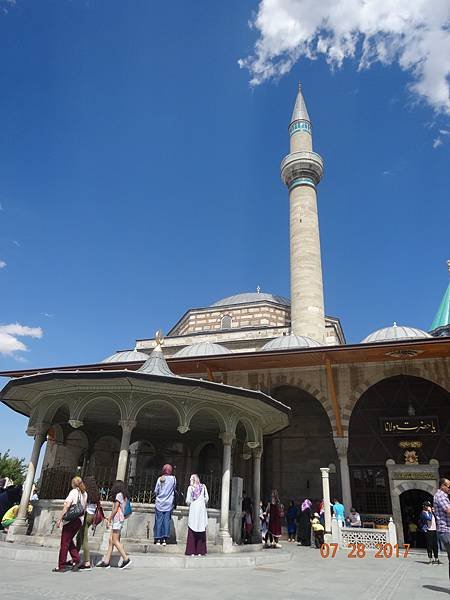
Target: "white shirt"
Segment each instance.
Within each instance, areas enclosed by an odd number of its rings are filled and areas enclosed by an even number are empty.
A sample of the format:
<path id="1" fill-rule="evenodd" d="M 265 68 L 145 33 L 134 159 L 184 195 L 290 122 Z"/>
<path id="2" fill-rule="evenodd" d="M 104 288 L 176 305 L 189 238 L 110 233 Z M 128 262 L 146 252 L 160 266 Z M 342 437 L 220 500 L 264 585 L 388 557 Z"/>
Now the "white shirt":
<path id="1" fill-rule="evenodd" d="M 79 497 L 81 497 L 81 503 L 84 510 L 86 508 L 87 498 L 87 494 L 86 492 L 82 493 L 81 492 L 78 488 L 73 488 L 69 493 L 65 500 L 65 503 L 68 503 L 69 506 L 78 502 Z"/>
<path id="2" fill-rule="evenodd" d="M 194 501 L 192 496 L 193 490 L 192 486 L 189 485 L 186 496 L 186 503 L 189 507 L 188 527 L 195 532 L 202 532 L 206 530 L 208 522 L 208 518 L 206 506 L 209 499 L 208 491 L 206 487 L 203 483 L 203 488 L 202 492 L 198 498 Z"/>

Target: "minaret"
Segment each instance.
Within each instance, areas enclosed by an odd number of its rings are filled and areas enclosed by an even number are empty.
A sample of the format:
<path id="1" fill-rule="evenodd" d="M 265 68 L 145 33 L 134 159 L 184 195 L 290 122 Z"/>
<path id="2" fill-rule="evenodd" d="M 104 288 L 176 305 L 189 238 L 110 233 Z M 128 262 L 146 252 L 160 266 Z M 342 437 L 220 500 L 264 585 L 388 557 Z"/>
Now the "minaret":
<path id="1" fill-rule="evenodd" d="M 323 175 L 323 162 L 321 157 L 313 151 L 311 123 L 301 89 L 300 84 L 289 128 L 290 142 L 290 154 L 285 157 L 281 164 L 281 176 L 289 191 L 290 209 L 290 261 L 291 283 L 291 328 L 293 334 L 307 336 L 325 345 L 325 329 L 323 287 L 316 187 Z"/>

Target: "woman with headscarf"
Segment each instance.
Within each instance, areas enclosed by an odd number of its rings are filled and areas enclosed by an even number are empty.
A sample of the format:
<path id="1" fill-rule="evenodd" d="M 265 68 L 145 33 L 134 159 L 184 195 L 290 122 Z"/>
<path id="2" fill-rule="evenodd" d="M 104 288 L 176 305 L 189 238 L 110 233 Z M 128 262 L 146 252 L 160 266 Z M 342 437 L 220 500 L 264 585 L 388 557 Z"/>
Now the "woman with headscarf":
<path id="1" fill-rule="evenodd" d="M 174 497 L 177 484 L 175 476 L 173 474 L 173 467 L 169 464 L 165 464 L 162 469 L 162 474 L 158 479 L 155 488 L 154 493 L 156 497 L 155 502 L 155 514 L 154 537 L 154 544 L 166 546 L 167 541 L 170 537 L 170 524 L 174 501 Z"/>
<path id="2" fill-rule="evenodd" d="M 283 508 L 280 502 L 277 488 L 271 491 L 271 499 L 266 509 L 266 512 L 268 520 L 268 530 L 265 547 L 269 547 L 269 542 L 273 548 L 280 548 L 282 547 L 278 540 L 281 535 L 281 519 L 283 515 Z"/>
<path id="3" fill-rule="evenodd" d="M 206 505 L 209 499 L 208 491 L 205 485 L 201 483 L 197 473 L 190 476 L 190 484 L 187 491 L 186 498 L 186 503 L 189 507 L 188 526 L 188 531 L 185 555 L 194 556 L 203 556 L 207 554 L 206 531 L 208 520 Z"/>
<path id="4" fill-rule="evenodd" d="M 309 499 L 305 499 L 301 505 L 301 509 L 298 520 L 298 546 L 311 546 L 311 513 L 312 503 Z"/>

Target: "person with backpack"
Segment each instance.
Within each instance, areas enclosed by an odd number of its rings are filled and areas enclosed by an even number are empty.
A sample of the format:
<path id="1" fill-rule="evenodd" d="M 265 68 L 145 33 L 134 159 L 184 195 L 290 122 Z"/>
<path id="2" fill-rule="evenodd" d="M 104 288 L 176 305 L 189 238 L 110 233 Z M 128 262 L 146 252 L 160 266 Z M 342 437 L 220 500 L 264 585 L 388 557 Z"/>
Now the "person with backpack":
<path id="1" fill-rule="evenodd" d="M 109 517 L 106 519 L 107 527 L 112 526 L 108 549 L 104 557 L 96 566 L 97 567 L 106 569 L 110 568 L 110 562 L 112 554 L 114 548 L 116 548 L 122 557 L 122 562 L 119 567 L 121 570 L 127 568 L 132 562 L 120 541 L 121 531 L 126 518 L 131 512 L 129 497 L 129 493 L 123 481 L 119 480 L 114 482 L 111 491 L 111 497 L 113 500 L 113 509 Z"/>
<path id="2" fill-rule="evenodd" d="M 80 477 L 77 476 L 72 479 L 71 483 L 72 489 L 66 498 L 60 515 L 56 521 L 56 526 L 60 528 L 63 522 L 58 563 L 58 567 L 52 570 L 56 573 L 61 573 L 66 571 L 68 566 L 72 566 L 72 570 L 77 571 L 80 560 L 80 556 L 73 539 L 82 525 L 81 519 L 85 511 L 87 500 L 87 495 L 84 483 Z M 72 559 L 72 563 L 67 563 L 67 555 L 69 551 Z"/>
<path id="3" fill-rule="evenodd" d="M 191 556 L 203 556 L 207 554 L 206 533 L 208 523 L 207 506 L 209 498 L 208 492 L 206 486 L 200 482 L 198 475 L 194 474 L 190 478 L 190 484 L 187 491 L 186 498 L 186 503 L 189 507 L 188 526 L 188 531 L 185 554 Z"/>
<path id="4" fill-rule="evenodd" d="M 154 543 L 158 545 L 166 546 L 167 541 L 170 537 L 170 525 L 171 517 L 174 506 L 174 502 L 177 483 L 175 476 L 173 474 L 173 467 L 169 464 L 165 464 L 162 469 L 162 474 L 158 479 L 154 491 L 155 497 L 155 513 L 154 536 Z"/>
<path id="5" fill-rule="evenodd" d="M 438 553 L 438 546 L 436 522 L 432 507 L 430 502 L 426 500 L 423 504 L 419 519 L 419 529 L 425 534 L 428 558 L 429 559 L 428 564 L 440 564 Z"/>
<path id="6" fill-rule="evenodd" d="M 94 477 L 90 476 L 87 476 L 84 481 L 87 495 L 87 500 L 86 511 L 84 515 L 84 519 L 83 524 L 77 535 L 77 550 L 83 549 L 83 562 L 79 566 L 79 570 L 90 570 L 92 567 L 90 560 L 89 541 L 88 537 L 91 526 L 94 530 L 98 524 L 104 520 L 103 510 L 100 504 L 100 494 Z"/>

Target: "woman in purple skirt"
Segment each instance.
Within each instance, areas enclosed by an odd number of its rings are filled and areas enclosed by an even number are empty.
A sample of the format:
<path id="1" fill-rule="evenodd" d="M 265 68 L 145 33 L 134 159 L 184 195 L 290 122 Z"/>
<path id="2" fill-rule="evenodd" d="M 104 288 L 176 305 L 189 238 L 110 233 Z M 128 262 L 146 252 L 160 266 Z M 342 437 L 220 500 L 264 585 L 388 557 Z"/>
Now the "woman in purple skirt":
<path id="1" fill-rule="evenodd" d="M 194 474 L 190 476 L 190 484 L 187 491 L 186 498 L 186 504 L 189 506 L 188 531 L 185 555 L 193 556 L 203 556 L 207 554 L 206 537 L 206 531 L 208 520 L 206 505 L 209 498 L 206 486 L 200 482 L 198 475 Z"/>

